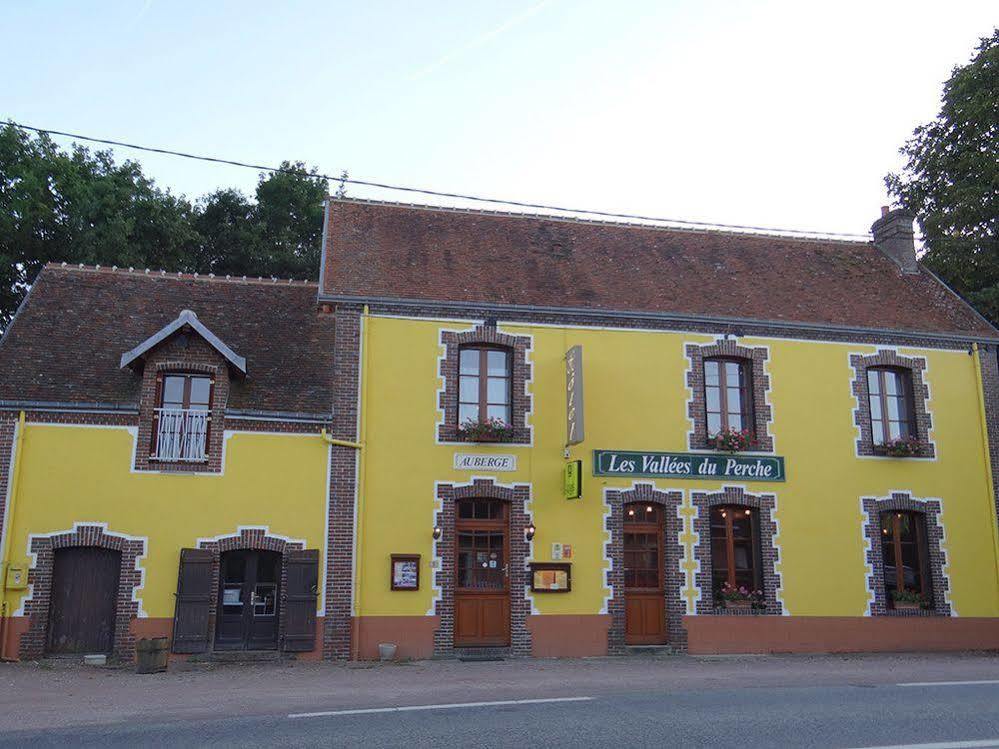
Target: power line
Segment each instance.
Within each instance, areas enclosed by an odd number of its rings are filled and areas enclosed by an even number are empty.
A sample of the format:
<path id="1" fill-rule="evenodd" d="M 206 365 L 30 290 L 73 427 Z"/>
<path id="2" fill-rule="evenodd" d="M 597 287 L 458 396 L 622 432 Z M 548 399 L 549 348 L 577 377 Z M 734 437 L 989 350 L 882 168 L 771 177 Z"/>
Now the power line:
<path id="1" fill-rule="evenodd" d="M 782 234 L 859 239 L 870 240 L 870 235 L 857 233 L 816 231 L 700 221 L 568 207 L 464 194 L 336 176 L 302 170 L 276 167 L 143 145 L 32 126 L 8 120 L 9 125 L 26 131 L 67 137 L 89 142 L 133 149 L 148 152 L 275 173 L 306 177 L 319 177 L 329 181 L 382 189 L 538 210 L 582 214 L 607 218 L 646 221 L 689 227 L 775 233 Z"/>

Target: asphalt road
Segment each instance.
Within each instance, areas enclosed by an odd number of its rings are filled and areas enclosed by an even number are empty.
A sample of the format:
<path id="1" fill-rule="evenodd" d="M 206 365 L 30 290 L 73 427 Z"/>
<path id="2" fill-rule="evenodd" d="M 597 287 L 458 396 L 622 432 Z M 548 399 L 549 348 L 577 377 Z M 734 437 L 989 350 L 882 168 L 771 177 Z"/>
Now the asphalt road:
<path id="1" fill-rule="evenodd" d="M 466 746 L 631 747 L 722 746 L 759 747 L 879 747 L 907 745 L 931 748 L 999 747 L 999 680 L 990 682 L 920 685 L 865 685 L 694 690 L 648 690 L 545 701 L 543 697 L 494 704 L 432 705 L 432 690 L 420 709 L 361 708 L 297 715 L 284 713 L 277 704 L 273 715 L 213 720 L 148 721 L 31 731 L 6 730 L 0 737 L 1 747 L 95 746 L 106 747 L 154 745 L 165 747 L 348 746 L 379 747 Z"/>

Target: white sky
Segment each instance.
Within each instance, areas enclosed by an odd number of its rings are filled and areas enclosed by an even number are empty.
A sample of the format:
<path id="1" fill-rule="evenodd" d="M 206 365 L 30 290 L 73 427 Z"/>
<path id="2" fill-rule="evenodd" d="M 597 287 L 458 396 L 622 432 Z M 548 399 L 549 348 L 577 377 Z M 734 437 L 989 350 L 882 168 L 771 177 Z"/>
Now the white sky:
<path id="1" fill-rule="evenodd" d="M 0 82 L 0 119 L 260 163 L 299 158 L 331 174 L 347 168 L 352 177 L 538 202 L 722 222 L 865 233 L 886 200 L 882 177 L 901 164 L 896 151 L 916 126 L 936 114 L 943 80 L 999 22 L 996 0 L 789 2 L 534 0 L 441 2 L 146 2 L 6 3 L 0 16 L 0 38 L 8 64 Z M 160 185 L 192 197 L 229 185 L 252 191 L 256 172 L 122 150 L 118 156 L 137 158 Z M 447 202 L 352 187 L 350 195 L 423 202 Z"/>

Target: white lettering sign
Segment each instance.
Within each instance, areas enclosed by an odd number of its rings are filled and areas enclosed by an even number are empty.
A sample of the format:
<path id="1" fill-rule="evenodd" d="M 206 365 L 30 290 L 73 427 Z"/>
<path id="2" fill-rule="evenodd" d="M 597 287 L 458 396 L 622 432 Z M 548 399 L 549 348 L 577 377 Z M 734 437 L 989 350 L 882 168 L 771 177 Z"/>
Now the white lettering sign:
<path id="1" fill-rule="evenodd" d="M 504 472 L 515 471 L 517 467 L 517 458 L 513 455 L 486 455 L 455 453 L 454 458 L 454 470 L 478 470 Z"/>

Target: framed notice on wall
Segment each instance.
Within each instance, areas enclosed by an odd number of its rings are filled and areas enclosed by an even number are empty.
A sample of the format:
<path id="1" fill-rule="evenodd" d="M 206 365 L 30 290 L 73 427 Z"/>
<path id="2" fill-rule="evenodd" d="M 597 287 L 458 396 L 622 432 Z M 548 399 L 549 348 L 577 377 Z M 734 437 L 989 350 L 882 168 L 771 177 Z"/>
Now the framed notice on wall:
<path id="1" fill-rule="evenodd" d="M 571 592 L 571 563 L 531 563 L 531 592 Z"/>
<path id="2" fill-rule="evenodd" d="M 404 554 L 391 554 L 391 590 L 419 590 L 419 583 L 420 555 Z"/>

